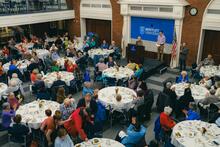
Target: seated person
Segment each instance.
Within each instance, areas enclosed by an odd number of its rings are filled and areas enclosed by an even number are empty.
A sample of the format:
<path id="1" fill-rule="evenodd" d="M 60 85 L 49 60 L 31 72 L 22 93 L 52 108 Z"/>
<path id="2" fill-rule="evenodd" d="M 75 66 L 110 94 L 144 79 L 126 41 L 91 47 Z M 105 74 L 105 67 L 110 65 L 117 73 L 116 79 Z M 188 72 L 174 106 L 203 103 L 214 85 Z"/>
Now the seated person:
<path id="1" fill-rule="evenodd" d="M 108 68 L 113 67 L 117 65 L 115 61 L 112 60 L 114 59 L 110 56 L 109 55 L 107 64 Z"/>
<path id="2" fill-rule="evenodd" d="M 78 101 L 77 108 L 82 107 L 86 107 L 90 108 L 91 112 L 93 116 L 92 115 L 93 119 L 95 114 L 96 114 L 97 110 L 98 109 L 97 104 L 95 100 L 91 99 L 91 94 L 90 93 L 86 93 L 84 97 L 85 98 L 82 98 Z"/>
<path id="3" fill-rule="evenodd" d="M 204 87 L 208 89 L 210 89 L 212 85 L 212 80 L 207 76 L 205 76 L 201 81 L 200 79 L 199 85 Z"/>
<path id="4" fill-rule="evenodd" d="M 72 98 L 73 99 L 66 98 L 65 100 L 64 98 L 64 102 L 60 105 L 60 110 L 62 114 L 62 120 L 67 120 L 72 113 L 76 108 L 75 100 Z"/>
<path id="5" fill-rule="evenodd" d="M 19 100 L 16 98 L 14 93 L 12 92 L 10 92 L 8 96 L 7 101 L 10 105 L 11 110 L 12 109 L 16 108 L 14 109 L 17 110 L 22 100 L 23 99 L 19 99 Z"/>
<path id="6" fill-rule="evenodd" d="M 164 107 L 164 113 L 163 111 L 160 115 L 160 122 L 162 129 L 166 132 L 171 132 L 172 129 L 176 124 L 173 120 L 170 115 L 171 115 L 172 111 L 172 108 L 168 106 L 169 107 Z"/>
<path id="7" fill-rule="evenodd" d="M 33 58 L 30 60 L 30 63 L 27 68 L 28 71 L 32 73 L 32 72 L 34 69 L 38 69 L 38 62 L 37 64 Z"/>
<path id="8" fill-rule="evenodd" d="M 64 87 L 59 87 L 56 94 L 56 100 L 59 104 L 63 103 L 64 99 L 66 98 L 65 91 Z"/>
<path id="9" fill-rule="evenodd" d="M 33 85 L 32 89 L 34 93 L 35 92 L 40 91 L 42 90 L 45 90 L 46 89 L 45 84 L 42 78 L 42 75 L 41 74 L 37 74 L 37 79 Z"/>
<path id="10" fill-rule="evenodd" d="M 127 147 L 131 147 L 136 145 L 140 142 L 143 137 L 144 139 L 145 134 L 147 130 L 143 125 L 141 125 L 137 122 L 130 124 L 128 128 L 127 129 L 127 133 L 126 133 L 122 131 L 120 131 L 116 138 L 117 139 L 115 140 L 120 142 Z"/>
<path id="11" fill-rule="evenodd" d="M 82 50 L 86 52 L 87 50 L 88 52 L 89 44 L 85 41 L 83 41 L 83 43 Z"/>
<path id="12" fill-rule="evenodd" d="M 55 147 L 73 147 L 74 145 L 72 140 L 69 135 L 68 135 L 66 130 L 64 128 L 60 128 L 57 133 L 58 136 L 56 137 L 55 142 Z"/>
<path id="13" fill-rule="evenodd" d="M 57 61 L 60 57 L 57 52 L 58 51 L 52 50 L 51 53 L 51 58 L 53 61 Z"/>
<path id="14" fill-rule="evenodd" d="M 19 91 L 20 85 L 21 87 L 22 82 L 18 77 L 18 76 L 15 72 L 14 74 L 13 72 L 12 77 L 9 81 L 8 84 L 9 86 L 7 92 L 15 92 L 15 93 Z"/>
<path id="15" fill-rule="evenodd" d="M 93 95 L 93 91 L 92 84 L 91 82 L 84 82 L 84 86 L 82 92 L 82 96 L 84 96 L 88 93 L 91 95 Z"/>
<path id="16" fill-rule="evenodd" d="M 187 120 L 200 120 L 200 116 L 195 110 L 195 106 L 196 108 L 195 104 L 190 103 L 189 105 L 189 109 L 188 110 L 186 109 L 183 110 L 184 115 L 185 113 L 186 119 Z"/>
<path id="17" fill-rule="evenodd" d="M 60 70 L 60 66 L 58 62 L 56 61 L 54 61 L 52 67 L 51 68 L 51 72 L 59 72 Z"/>
<path id="18" fill-rule="evenodd" d="M 205 58 L 202 62 L 203 67 L 204 66 L 213 65 L 215 64 L 214 60 L 211 54 L 210 54 L 206 57 L 208 58 Z"/>
<path id="19" fill-rule="evenodd" d="M 96 46 L 96 40 L 95 42 L 94 38 L 92 38 L 90 44 L 90 48 L 95 48 Z"/>
<path id="20" fill-rule="evenodd" d="M 189 82 L 189 78 L 187 72 L 186 71 L 182 71 L 180 76 L 178 78 L 176 82 L 177 83 L 188 83 Z"/>
<path id="21" fill-rule="evenodd" d="M 37 74 L 39 74 L 39 73 L 38 69 L 34 69 L 31 74 L 30 77 L 32 83 L 35 83 L 37 79 Z"/>
<path id="22" fill-rule="evenodd" d="M 137 91 L 137 97 L 135 97 L 132 103 L 133 105 L 131 109 L 130 108 L 131 114 L 132 117 L 136 116 L 137 112 L 138 113 L 137 111 L 139 106 L 140 106 L 144 104 L 144 93 L 141 89 L 140 91 Z"/>
<path id="23" fill-rule="evenodd" d="M 24 136 L 25 138 L 27 134 L 28 136 L 29 130 L 29 128 L 22 124 L 21 123 L 22 118 L 20 114 L 17 114 L 13 119 L 14 123 L 12 127 L 9 128 L 8 133 L 12 135 L 11 138 L 12 141 L 18 143 L 23 143 L 24 141 Z"/>
<path id="24" fill-rule="evenodd" d="M 138 65 L 130 60 L 129 59 L 129 63 L 127 65 L 128 68 L 134 71 L 139 69 Z"/>
<path id="25" fill-rule="evenodd" d="M 108 68 L 108 66 L 104 63 L 104 59 L 102 58 L 100 58 L 99 61 L 100 62 L 96 64 L 97 69 L 98 67 L 98 72 L 101 72 Z"/>
<path id="26" fill-rule="evenodd" d="M 128 82 L 128 88 L 135 90 L 137 89 L 139 83 L 137 77 L 133 76 L 132 77 Z"/>
<path id="27" fill-rule="evenodd" d="M 109 47 L 108 42 L 107 44 L 106 40 L 103 40 L 103 41 L 100 47 L 102 48 L 100 49 L 108 49 Z"/>
<path id="28" fill-rule="evenodd" d="M 114 50 L 114 52 L 117 48 L 115 41 L 112 41 L 111 44 L 108 49 L 110 50 Z"/>
<path id="29" fill-rule="evenodd" d="M 215 123 L 219 128 L 220 126 L 220 117 L 218 117 L 215 122 Z"/>
<path id="30" fill-rule="evenodd" d="M 1 127 L 2 125 L 2 130 L 6 130 L 9 129 L 11 122 L 12 119 L 15 115 L 15 111 L 16 109 L 15 104 L 12 110 L 10 107 L 10 104 L 6 102 L 7 103 L 3 103 L 2 108 L 3 109 L 1 117 L 2 118 L 2 122 Z"/>
<path id="31" fill-rule="evenodd" d="M 52 111 L 50 109 L 46 109 L 48 110 L 45 110 L 45 113 L 47 117 L 42 123 L 40 128 L 41 130 L 42 131 L 43 131 L 46 137 L 48 144 L 48 146 L 52 145 L 51 135 L 55 129 L 55 126 L 53 117 L 50 115 L 52 115 Z"/>
<path id="32" fill-rule="evenodd" d="M 11 62 L 10 66 L 9 64 L 9 69 L 10 71 L 14 71 L 14 70 L 18 69 L 17 64 L 17 62 L 14 58 Z"/>
<path id="33" fill-rule="evenodd" d="M 91 112 L 90 108 L 86 108 L 82 107 L 81 108 L 77 108 L 72 114 L 69 118 L 68 120 L 61 122 L 65 125 L 64 126 L 68 133 L 69 134 L 74 138 L 78 137 L 79 136 L 81 140 L 86 141 L 88 141 L 88 139 L 85 128 L 84 124 L 88 123 L 86 122 L 91 122 L 90 118 L 91 114 Z"/>
<path id="34" fill-rule="evenodd" d="M 55 87 L 64 86 L 65 88 L 66 84 L 62 79 L 62 77 L 59 73 L 57 76 L 57 80 L 53 82 L 52 86 L 50 87 Z"/>
<path id="35" fill-rule="evenodd" d="M 139 79 L 144 71 L 143 66 L 142 64 L 139 64 L 139 69 L 136 70 L 134 74 L 135 77 Z"/>
<path id="36" fill-rule="evenodd" d="M 207 95 L 207 97 L 203 99 L 202 98 L 199 102 L 201 106 L 202 103 L 202 106 L 206 106 L 211 104 L 212 103 L 216 103 L 220 102 L 220 98 L 215 95 L 216 90 L 213 88 L 212 87 L 209 91 L 209 95 Z"/>
<path id="37" fill-rule="evenodd" d="M 77 64 L 73 63 L 72 61 L 68 60 L 68 61 L 64 63 L 66 63 L 65 66 L 67 72 L 74 72 L 77 67 Z"/>
<path id="38" fill-rule="evenodd" d="M 188 109 L 189 109 L 189 105 L 191 102 L 195 102 L 193 97 L 192 94 L 191 89 L 190 88 L 186 88 L 184 92 L 184 95 L 179 98 L 177 102 L 179 107 L 179 110 Z"/>

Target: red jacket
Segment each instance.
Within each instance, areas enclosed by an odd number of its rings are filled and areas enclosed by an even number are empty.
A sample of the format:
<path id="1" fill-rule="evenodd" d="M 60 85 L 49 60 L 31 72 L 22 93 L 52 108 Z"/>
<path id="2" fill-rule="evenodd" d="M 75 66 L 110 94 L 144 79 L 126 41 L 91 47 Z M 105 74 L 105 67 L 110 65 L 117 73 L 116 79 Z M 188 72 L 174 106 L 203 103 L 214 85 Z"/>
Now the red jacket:
<path id="1" fill-rule="evenodd" d="M 75 110 L 70 117 L 71 117 L 71 120 L 65 123 L 64 122 L 64 126 L 70 135 L 71 134 L 74 138 L 77 137 L 79 135 L 81 136 L 79 137 L 83 140 L 86 140 L 84 139 L 88 137 L 87 136 L 82 127 L 83 127 L 83 124 L 82 119 L 79 113 L 80 113 L 80 108 L 79 108 Z"/>
<path id="2" fill-rule="evenodd" d="M 175 125 L 175 122 L 171 119 L 172 118 L 163 112 L 160 114 L 160 121 L 161 127 L 165 130 L 163 131 L 168 131 L 172 129 Z"/>
<path id="3" fill-rule="evenodd" d="M 67 72 L 74 72 L 74 71 L 77 67 L 77 65 L 75 64 L 71 64 L 73 65 L 67 65 L 66 70 L 67 68 Z"/>

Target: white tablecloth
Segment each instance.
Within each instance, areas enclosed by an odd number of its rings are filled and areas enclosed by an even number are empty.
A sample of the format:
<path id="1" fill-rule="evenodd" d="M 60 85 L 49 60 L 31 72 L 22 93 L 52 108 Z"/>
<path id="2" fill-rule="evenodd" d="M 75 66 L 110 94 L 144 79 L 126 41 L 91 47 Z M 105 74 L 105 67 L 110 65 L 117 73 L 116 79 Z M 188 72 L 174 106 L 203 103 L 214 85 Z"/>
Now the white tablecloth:
<path id="1" fill-rule="evenodd" d="M 200 73 L 202 76 L 206 76 L 211 77 L 216 76 L 214 75 L 220 76 L 220 66 L 202 66 L 200 69 Z"/>
<path id="2" fill-rule="evenodd" d="M 208 89 L 207 89 L 204 87 L 199 85 L 191 84 L 191 88 L 193 99 L 194 97 L 195 102 L 199 102 L 198 101 L 205 98 L 209 93 Z M 187 83 L 181 83 L 174 85 L 175 87 L 175 91 L 178 97 L 182 96 L 183 94 L 184 96 L 184 92 L 185 88 L 189 87 L 189 84 Z"/>
<path id="3" fill-rule="evenodd" d="M 107 77 L 119 79 L 128 78 L 130 78 L 134 73 L 132 70 L 126 67 L 119 67 L 119 71 L 116 71 L 118 70 L 114 67 L 110 67 L 112 68 L 108 68 L 102 72 L 103 76 L 105 77 L 105 76 Z"/>
<path id="4" fill-rule="evenodd" d="M 59 58 L 57 61 L 62 68 L 64 68 L 64 64 L 66 59 L 70 60 L 71 62 L 75 64 L 76 59 L 75 58 L 67 57 L 68 58 L 61 57 L 63 58 Z"/>
<path id="5" fill-rule="evenodd" d="M 92 49 L 88 51 L 89 57 L 91 57 L 93 59 L 95 55 L 102 55 L 104 57 L 108 57 L 109 55 L 110 54 L 114 52 L 114 50 L 110 50 L 104 49 L 98 48 L 100 49 Z"/>
<path id="6" fill-rule="evenodd" d="M 20 73 L 24 73 L 24 71 L 26 71 L 28 66 L 30 63 L 30 61 L 26 60 L 19 60 L 21 61 L 17 61 L 17 65 L 18 69 L 22 72 Z M 5 71 L 6 73 L 9 69 L 9 67 L 11 63 L 9 62 L 3 65 L 4 72 Z M 18 64 L 21 64 L 19 67 Z"/>
<path id="7" fill-rule="evenodd" d="M 107 87 L 100 90 L 98 94 L 99 100 L 105 104 L 106 106 L 110 106 L 114 109 L 120 110 L 121 109 L 125 109 L 127 110 L 131 108 L 132 104 L 132 102 L 135 95 L 136 97 L 136 92 L 131 89 L 124 87 L 113 86 L 111 87 Z M 118 88 L 118 95 L 119 93 L 122 97 L 122 99 L 119 103 L 116 99 L 116 88 Z"/>
<path id="8" fill-rule="evenodd" d="M 91 139 L 87 142 L 83 142 L 79 144 L 76 144 L 75 147 L 125 147 L 124 145 L 117 141 L 111 139 L 103 138 L 93 138 L 95 139 Z M 99 141 L 98 143 L 94 143 L 94 140 L 99 140 Z"/>
<path id="9" fill-rule="evenodd" d="M 70 86 L 70 81 L 74 79 L 74 77 L 73 73 L 64 71 L 60 71 L 62 72 L 57 72 L 59 73 L 55 72 L 49 73 L 43 77 L 45 84 L 46 87 L 49 88 L 52 86 L 53 82 L 57 80 L 57 74 L 60 74 L 61 76 L 61 80 L 66 81 L 64 82 L 68 85 L 66 86 Z"/>
<path id="10" fill-rule="evenodd" d="M 171 136 L 172 140 L 171 142 L 174 146 L 179 147 L 209 147 L 213 146 L 216 147 L 218 146 L 214 144 L 213 141 L 217 141 L 220 145 L 220 128 L 219 128 L 214 124 L 212 124 L 200 121 L 185 121 L 178 123 L 173 129 L 172 135 Z M 205 134 L 202 135 L 202 129 L 203 127 L 207 130 Z"/>
<path id="11" fill-rule="evenodd" d="M 24 123 L 28 122 L 29 127 L 32 128 L 36 129 L 40 128 L 41 123 L 48 117 L 45 115 L 45 111 L 46 109 L 50 109 L 52 111 L 52 115 L 54 114 L 57 109 L 58 111 L 60 106 L 59 103 L 52 101 L 41 100 L 39 101 L 34 101 L 30 103 L 20 106 L 19 108 L 16 112 L 16 114 L 20 114 L 22 117 L 22 123 Z M 42 104 L 42 107 L 38 106 Z"/>
<path id="12" fill-rule="evenodd" d="M 50 54 L 50 52 L 48 50 L 44 49 L 36 49 L 38 50 L 34 50 L 37 54 L 38 57 L 43 60 L 48 57 L 46 56 L 49 56 Z M 32 51 L 33 50 L 30 50 L 30 54 Z"/>
<path id="13" fill-rule="evenodd" d="M 1 101 L 1 96 L 6 94 L 8 87 L 5 83 L 0 83 L 0 99 Z"/>

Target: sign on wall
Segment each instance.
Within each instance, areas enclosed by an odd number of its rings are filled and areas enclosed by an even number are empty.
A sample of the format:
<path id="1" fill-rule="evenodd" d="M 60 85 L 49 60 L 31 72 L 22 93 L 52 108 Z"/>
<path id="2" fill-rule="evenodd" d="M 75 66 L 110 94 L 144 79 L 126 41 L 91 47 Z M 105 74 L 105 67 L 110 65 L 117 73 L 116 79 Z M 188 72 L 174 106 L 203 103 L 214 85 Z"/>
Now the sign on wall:
<path id="1" fill-rule="evenodd" d="M 139 36 L 141 36 L 143 40 L 153 41 L 156 42 L 157 40 L 157 36 L 158 36 L 160 31 L 163 31 L 166 37 L 166 43 L 171 44 L 172 44 L 174 36 L 174 28 L 175 22 L 174 20 L 166 19 L 149 18 L 137 17 L 131 17 L 131 38 L 135 39 Z"/>

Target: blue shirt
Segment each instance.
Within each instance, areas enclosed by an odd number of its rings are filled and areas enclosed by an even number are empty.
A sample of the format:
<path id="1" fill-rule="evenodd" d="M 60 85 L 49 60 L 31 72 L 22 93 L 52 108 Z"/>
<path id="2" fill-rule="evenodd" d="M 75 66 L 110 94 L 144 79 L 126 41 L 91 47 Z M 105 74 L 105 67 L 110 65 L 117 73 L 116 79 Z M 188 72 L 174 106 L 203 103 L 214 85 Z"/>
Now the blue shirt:
<path id="1" fill-rule="evenodd" d="M 187 115 L 186 120 L 200 120 L 200 116 L 197 112 L 190 110 L 189 109 Z"/>
<path id="2" fill-rule="evenodd" d="M 18 67 L 13 64 L 12 64 L 8 67 L 10 68 L 8 69 L 12 71 L 18 69 L 16 68 Z"/>
<path id="3" fill-rule="evenodd" d="M 60 57 L 57 52 L 53 52 L 51 56 L 51 58 L 53 61 L 57 61 Z"/>
<path id="4" fill-rule="evenodd" d="M 184 78 L 183 79 L 182 75 L 180 75 L 176 83 L 184 83 L 182 82 L 188 83 L 189 82 L 189 78 L 188 75 Z"/>
<path id="5" fill-rule="evenodd" d="M 73 147 L 74 145 L 70 137 L 68 136 L 70 135 L 66 135 L 64 139 L 65 140 L 63 140 L 58 137 L 55 139 L 55 147 Z"/>
<path id="6" fill-rule="evenodd" d="M 93 95 L 93 90 L 94 89 L 90 88 L 83 87 L 82 95 L 84 96 L 88 93 L 90 93 L 90 95 Z"/>
<path id="7" fill-rule="evenodd" d="M 134 127 L 131 123 L 130 125 L 127 129 L 127 135 L 129 136 L 124 137 L 121 142 L 121 143 L 127 147 L 129 147 L 138 143 L 144 136 L 147 130 L 144 126 L 141 126 L 141 128 L 139 132 L 134 131 Z"/>
<path id="8" fill-rule="evenodd" d="M 137 70 L 136 71 L 134 74 L 135 77 L 140 78 L 140 77 L 143 72 L 143 68 L 141 68 Z"/>
<path id="9" fill-rule="evenodd" d="M 105 44 L 101 44 L 101 48 L 104 49 L 108 49 L 109 47 L 109 46 L 106 42 Z"/>

